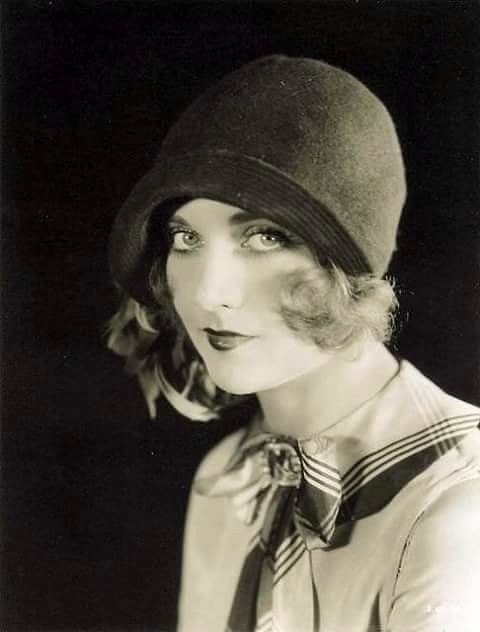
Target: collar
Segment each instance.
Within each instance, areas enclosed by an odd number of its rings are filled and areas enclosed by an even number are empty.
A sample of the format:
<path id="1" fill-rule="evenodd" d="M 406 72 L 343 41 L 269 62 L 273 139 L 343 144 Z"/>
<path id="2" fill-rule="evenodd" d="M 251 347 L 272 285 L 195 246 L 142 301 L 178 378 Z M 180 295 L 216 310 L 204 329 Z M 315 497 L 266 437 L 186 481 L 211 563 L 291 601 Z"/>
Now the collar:
<path id="1" fill-rule="evenodd" d="M 448 395 L 405 360 L 402 360 L 397 373 L 374 398 L 368 400 L 349 415 L 324 431 L 300 440 L 286 438 L 291 444 L 295 445 L 301 458 L 303 476 L 306 480 L 327 463 L 333 466 L 338 474 L 339 492 L 334 521 L 336 525 L 356 520 L 379 511 L 414 478 L 454 447 L 480 423 L 480 409 Z M 255 445 L 261 445 L 266 435 L 259 420 L 254 420 L 225 469 L 225 475 L 235 469 L 244 456 L 254 451 Z M 231 480 L 233 487 L 238 489 L 238 481 Z M 267 488 L 269 481 L 264 481 L 262 490 Z M 221 475 L 214 477 L 216 481 L 223 479 Z"/>
<path id="2" fill-rule="evenodd" d="M 380 510 L 410 481 L 454 447 L 480 423 L 480 409 L 448 395 L 421 373 L 409 361 L 401 360 L 397 373 L 378 394 L 325 432 L 313 435 L 299 442 L 301 448 L 307 455 L 319 458 L 332 442 L 335 446 L 337 467 L 341 476 L 342 498 L 337 523 L 358 519 Z"/>
<path id="3" fill-rule="evenodd" d="M 480 423 L 480 409 L 448 395 L 406 360 L 401 360 L 398 372 L 375 397 L 367 401 L 349 415 L 322 433 L 318 433 L 299 441 L 300 448 L 307 456 L 321 459 L 323 453 L 335 445 L 337 467 L 341 476 L 342 498 L 337 523 L 354 520 L 376 512 L 388 503 L 405 485 L 455 446 Z"/>

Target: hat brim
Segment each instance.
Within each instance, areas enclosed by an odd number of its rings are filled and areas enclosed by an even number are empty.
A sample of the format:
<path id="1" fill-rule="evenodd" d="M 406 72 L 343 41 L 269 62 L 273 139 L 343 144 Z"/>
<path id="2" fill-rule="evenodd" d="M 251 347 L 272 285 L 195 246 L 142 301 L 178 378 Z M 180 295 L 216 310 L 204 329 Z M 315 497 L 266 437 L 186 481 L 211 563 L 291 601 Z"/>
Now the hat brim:
<path id="1" fill-rule="evenodd" d="M 297 235 L 316 252 L 331 259 L 348 274 L 355 275 L 372 272 L 366 258 L 350 235 L 322 202 L 314 198 L 293 179 L 269 164 L 261 160 L 227 151 L 190 153 L 159 163 L 141 179 L 130 195 L 120 211 L 113 226 L 109 249 L 109 261 L 113 278 L 134 298 L 145 305 L 154 302 L 148 284 L 148 275 L 152 262 L 148 252 L 148 225 L 153 212 L 161 208 L 166 201 L 181 198 L 185 199 L 204 198 L 216 200 L 262 216 L 283 226 Z M 316 241 L 311 243 L 313 233 Z M 312 234 L 312 226 L 316 227 Z"/>

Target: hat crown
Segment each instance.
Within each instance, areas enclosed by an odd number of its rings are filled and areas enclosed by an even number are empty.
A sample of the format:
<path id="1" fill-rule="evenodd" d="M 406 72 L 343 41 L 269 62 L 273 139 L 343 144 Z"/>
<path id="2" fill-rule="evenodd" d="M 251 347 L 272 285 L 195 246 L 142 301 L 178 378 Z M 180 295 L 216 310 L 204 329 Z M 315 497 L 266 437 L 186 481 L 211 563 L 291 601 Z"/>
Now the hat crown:
<path id="1" fill-rule="evenodd" d="M 333 212 L 370 261 L 372 270 L 380 275 L 385 271 L 394 248 L 399 219 L 406 195 L 405 175 L 400 146 L 391 117 L 382 102 L 363 84 L 347 72 L 319 60 L 274 55 L 258 59 L 227 75 L 197 99 L 185 112 L 167 136 L 157 159 L 160 163 L 183 154 L 202 154 L 229 153 L 253 158 L 268 164 L 287 175 Z M 374 232 L 381 225 L 384 243 L 379 243 Z M 378 212 L 373 227 L 370 217 Z"/>
<path id="2" fill-rule="evenodd" d="M 311 155 L 312 150 L 326 159 L 340 149 L 337 141 L 340 134 L 349 146 L 355 147 L 357 138 L 362 131 L 377 132 L 364 138 L 373 142 L 384 124 L 392 130 L 393 126 L 384 106 L 362 83 L 344 71 L 317 60 L 274 55 L 256 60 L 227 75 L 199 97 L 183 114 L 167 135 L 158 158 L 192 151 L 211 150 L 233 150 L 238 153 L 267 159 L 280 168 L 301 159 L 303 154 Z"/>
<path id="3" fill-rule="evenodd" d="M 294 230 L 312 246 L 331 258 L 348 273 L 372 272 L 380 277 L 385 272 L 394 249 L 398 224 L 406 193 L 405 177 L 401 150 L 392 120 L 384 105 L 369 89 L 347 72 L 319 60 L 274 55 L 258 59 L 225 76 L 192 103 L 173 126 L 162 144 L 153 169 L 136 187 L 120 212 L 112 233 L 110 261 L 113 274 L 130 292 L 139 286 L 148 266 L 145 262 L 145 227 L 155 206 L 175 197 L 207 197 L 264 214 Z M 139 289 L 137 296 L 145 296 L 145 292 Z"/>

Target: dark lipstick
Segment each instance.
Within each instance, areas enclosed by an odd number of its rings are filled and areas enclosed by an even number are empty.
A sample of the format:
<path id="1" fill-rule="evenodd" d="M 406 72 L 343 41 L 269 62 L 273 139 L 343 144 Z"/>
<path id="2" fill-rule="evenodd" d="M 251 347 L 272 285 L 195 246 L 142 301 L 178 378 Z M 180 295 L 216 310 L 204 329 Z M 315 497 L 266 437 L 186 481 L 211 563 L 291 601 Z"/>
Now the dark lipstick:
<path id="1" fill-rule="evenodd" d="M 242 344 L 252 339 L 253 337 L 226 330 L 214 330 L 210 328 L 205 328 L 204 330 L 207 336 L 208 341 L 213 348 L 218 351 L 227 351 L 233 349 Z"/>

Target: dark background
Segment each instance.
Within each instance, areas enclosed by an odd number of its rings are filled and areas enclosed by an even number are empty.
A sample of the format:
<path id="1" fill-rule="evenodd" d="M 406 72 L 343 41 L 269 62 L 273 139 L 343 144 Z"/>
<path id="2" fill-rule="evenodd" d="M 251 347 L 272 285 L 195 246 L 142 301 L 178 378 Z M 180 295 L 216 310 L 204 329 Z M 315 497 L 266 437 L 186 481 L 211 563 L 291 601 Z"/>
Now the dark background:
<path id="1" fill-rule="evenodd" d="M 479 197 L 479 4 L 462 2 L 277 2 L 273 3 L 93 2 L 13 1 L 2 3 L 2 458 L 2 630 L 153 630 L 170 632 L 174 627 L 183 519 L 190 480 L 199 458 L 237 420 L 206 426 L 185 422 L 164 405 L 156 422 L 150 422 L 137 386 L 123 374 L 120 361 L 103 350 L 102 327 L 115 308 L 104 255 L 112 218 L 138 177 L 146 171 L 166 130 L 183 107 L 217 77 L 260 55 L 273 52 L 318 57 L 346 68 L 370 86 L 391 109 L 404 148 L 410 191 L 392 270 L 397 279 L 402 307 L 395 348 L 453 394 L 480 404 Z"/>

